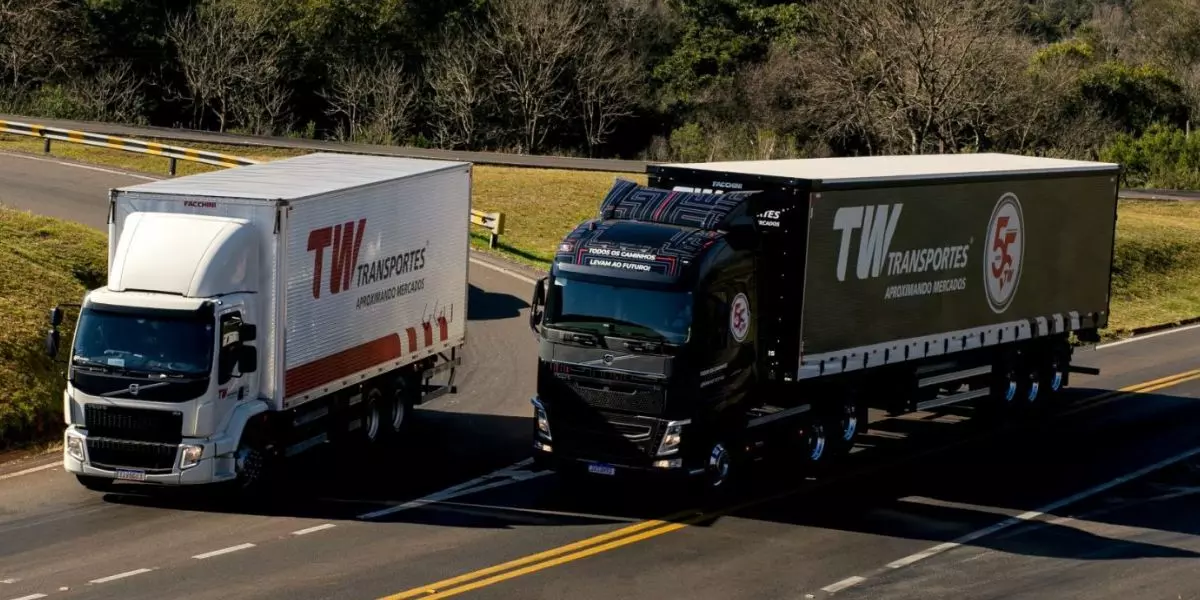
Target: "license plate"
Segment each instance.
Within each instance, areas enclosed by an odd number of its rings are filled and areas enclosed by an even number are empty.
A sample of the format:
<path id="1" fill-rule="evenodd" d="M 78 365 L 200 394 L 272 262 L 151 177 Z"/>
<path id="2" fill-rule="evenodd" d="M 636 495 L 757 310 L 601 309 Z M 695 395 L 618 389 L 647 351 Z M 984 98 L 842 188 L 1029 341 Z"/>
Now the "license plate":
<path id="1" fill-rule="evenodd" d="M 615 469 L 612 465 L 598 464 L 589 464 L 588 467 L 589 472 L 597 474 L 606 475 L 610 476 L 615 475 Z"/>
<path id="2" fill-rule="evenodd" d="M 120 480 L 144 482 L 146 479 L 146 475 L 144 471 L 122 470 L 116 470 L 116 479 Z"/>

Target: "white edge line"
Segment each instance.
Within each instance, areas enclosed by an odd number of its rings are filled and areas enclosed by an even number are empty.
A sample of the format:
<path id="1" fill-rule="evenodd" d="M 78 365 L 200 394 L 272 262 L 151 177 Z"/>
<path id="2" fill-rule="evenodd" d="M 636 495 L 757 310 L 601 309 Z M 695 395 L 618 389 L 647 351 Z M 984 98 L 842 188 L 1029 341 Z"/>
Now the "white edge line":
<path id="1" fill-rule="evenodd" d="M 0 481 L 27 475 L 46 470 L 61 466 L 61 462 L 57 461 L 40 466 L 28 468 L 23 470 L 8 474 L 0 475 Z"/>
<path id="2" fill-rule="evenodd" d="M 255 544 L 251 543 L 247 543 L 239 545 L 225 548 L 193 556 L 192 559 L 204 559 L 213 557 L 238 551 L 255 547 Z"/>
<path id="3" fill-rule="evenodd" d="M 1128 338 L 1098 345 L 1094 348 L 1098 350 L 1153 338 L 1171 334 L 1183 332 L 1191 330 L 1200 329 L 1200 324 L 1194 324 L 1185 326 L 1172 328 L 1156 332 L 1135 336 Z"/>
<path id="4" fill-rule="evenodd" d="M 498 266 L 482 260 L 470 256 L 469 261 L 474 264 L 484 267 L 499 273 L 504 274 L 529 284 L 536 284 L 536 280 L 506 268 Z"/>
<path id="5" fill-rule="evenodd" d="M 292 532 L 292 535 L 301 536 L 337 527 L 335 524 L 327 523 L 324 524 Z"/>
<path id="6" fill-rule="evenodd" d="M 38 594 L 33 594 L 13 599 L 14 600 L 39 600 L 48 596 L 45 594 L 36 593 Z"/>
<path id="7" fill-rule="evenodd" d="M 860 583 L 866 580 L 866 577 L 857 576 L 853 576 L 822 588 L 821 590 L 828 593 L 835 593 L 844 590 Z"/>
<path id="8" fill-rule="evenodd" d="M 148 568 L 143 568 L 126 572 L 89 581 L 89 583 L 96 584 L 100 584 L 109 582 L 146 573 L 150 572 L 154 569 Z"/>
<path id="9" fill-rule="evenodd" d="M 45 158 L 25 155 L 17 153 L 7 152 L 0 152 L 0 155 L 29 160 L 48 163 L 100 172 L 139 179 L 149 181 L 158 181 L 162 179 L 154 177 L 88 165 L 80 164 Z"/>
<path id="10" fill-rule="evenodd" d="M 1085 490 L 1069 497 L 1054 502 L 1037 509 L 1005 520 L 988 527 L 968 534 L 950 542 L 943 543 L 918 553 L 896 560 L 886 566 L 891 569 L 898 569 L 976 540 L 993 534 L 1083 500 L 1156 471 L 1200 454 L 1200 446 L 1133 472 Z"/>

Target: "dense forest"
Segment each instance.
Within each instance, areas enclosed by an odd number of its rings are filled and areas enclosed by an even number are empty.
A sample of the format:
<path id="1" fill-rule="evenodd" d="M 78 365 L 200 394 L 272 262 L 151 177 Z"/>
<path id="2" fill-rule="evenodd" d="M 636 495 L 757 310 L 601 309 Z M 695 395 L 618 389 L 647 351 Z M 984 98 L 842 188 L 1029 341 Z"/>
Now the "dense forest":
<path id="1" fill-rule="evenodd" d="M 895 153 L 1001 151 L 1118 160 L 1128 165 L 1131 184 L 1200 187 L 1200 145 L 1189 131 L 1200 104 L 1200 2 L 1188 0 L 408 0 L 0 0 L 0 112 L 391 144 L 591 156 L 681 160 Z"/>

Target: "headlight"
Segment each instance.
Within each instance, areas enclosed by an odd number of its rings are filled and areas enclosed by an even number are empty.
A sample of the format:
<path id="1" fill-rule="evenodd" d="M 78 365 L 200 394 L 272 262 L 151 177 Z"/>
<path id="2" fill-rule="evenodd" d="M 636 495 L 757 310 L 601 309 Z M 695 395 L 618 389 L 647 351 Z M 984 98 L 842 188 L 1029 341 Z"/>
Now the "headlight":
<path id="1" fill-rule="evenodd" d="M 180 469 L 187 469 L 195 466 L 201 459 L 203 450 L 203 446 L 197 445 L 182 445 L 180 455 Z"/>
<path id="2" fill-rule="evenodd" d="M 69 456 L 81 462 L 85 462 L 83 439 L 69 434 L 66 438 L 66 449 Z"/>
<path id="3" fill-rule="evenodd" d="M 673 421 L 668 422 L 667 427 L 659 446 L 657 453 L 658 456 L 664 456 L 678 452 L 681 442 L 682 430 L 684 426 L 690 423 L 690 419 L 689 420 Z"/>
<path id="4" fill-rule="evenodd" d="M 547 413 L 542 403 L 535 397 L 530 400 L 535 410 L 535 416 L 537 423 L 537 430 L 547 441 L 552 439 Z"/>

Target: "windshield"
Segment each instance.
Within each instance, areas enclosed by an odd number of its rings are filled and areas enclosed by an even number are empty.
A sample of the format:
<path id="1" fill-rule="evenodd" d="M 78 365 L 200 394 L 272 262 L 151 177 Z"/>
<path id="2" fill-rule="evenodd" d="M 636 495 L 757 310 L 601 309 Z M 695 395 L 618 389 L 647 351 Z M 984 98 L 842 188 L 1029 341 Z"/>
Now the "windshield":
<path id="1" fill-rule="evenodd" d="M 647 338 L 677 344 L 685 342 L 688 338 L 692 317 L 692 294 L 688 292 L 673 292 L 603 284 L 557 276 L 547 293 L 544 323 L 562 328 L 587 330 L 595 333 Z"/>
<path id="2" fill-rule="evenodd" d="M 210 370 L 214 354 L 215 330 L 214 324 L 187 313 L 174 316 L 157 311 L 153 316 L 105 311 L 88 308 L 81 313 L 74 342 L 72 362 L 78 365 L 90 365 L 135 372 L 164 373 L 199 376 L 206 375 Z"/>

